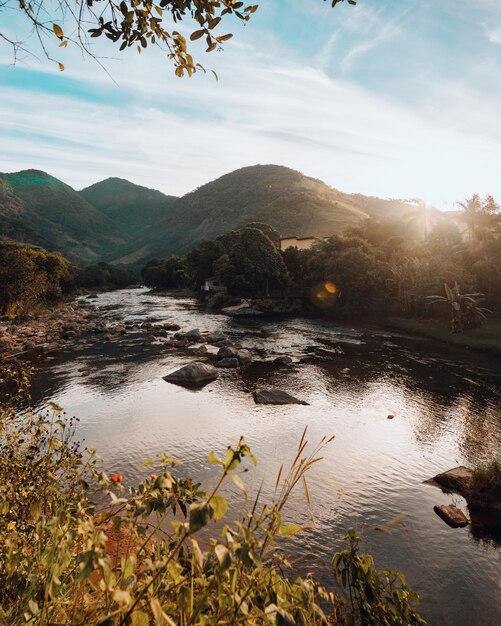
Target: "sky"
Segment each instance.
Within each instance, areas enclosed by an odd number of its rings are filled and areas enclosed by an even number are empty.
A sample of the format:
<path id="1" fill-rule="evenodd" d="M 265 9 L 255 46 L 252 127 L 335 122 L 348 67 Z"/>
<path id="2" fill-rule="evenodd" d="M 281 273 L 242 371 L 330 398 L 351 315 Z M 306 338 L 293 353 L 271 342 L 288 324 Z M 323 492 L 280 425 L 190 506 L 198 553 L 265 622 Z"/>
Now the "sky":
<path id="1" fill-rule="evenodd" d="M 160 50 L 118 52 L 107 40 L 96 40 L 94 51 L 101 58 L 107 73 L 92 59 L 83 57 L 74 46 L 50 51 L 65 67 L 64 73 L 43 57 L 33 37 L 27 43 L 36 56 L 24 55 L 13 64 L 12 48 L 0 39 L 0 171 L 7 172 L 30 168 L 42 169 L 79 189 L 113 175 L 174 195 L 181 195 L 232 170 L 257 163 L 274 163 L 291 167 L 343 191 L 389 198 L 421 198 L 440 209 L 454 209 L 455 202 L 476 193 L 491 193 L 501 202 L 501 0 L 359 0 L 356 8 L 344 3 L 332 10 L 331 3 L 320 0 L 261 0 L 259 9 L 245 26 L 236 20 L 219 30 L 235 34 L 222 50 L 207 54 L 195 43 L 192 48 L 197 60 L 218 73 L 218 82 L 210 73 L 179 79 Z M 0 9 L 0 33 L 23 38 L 28 32 L 25 21 L 15 9 L 17 0 L 9 0 Z M 183 33 L 194 29 L 187 22 Z"/>

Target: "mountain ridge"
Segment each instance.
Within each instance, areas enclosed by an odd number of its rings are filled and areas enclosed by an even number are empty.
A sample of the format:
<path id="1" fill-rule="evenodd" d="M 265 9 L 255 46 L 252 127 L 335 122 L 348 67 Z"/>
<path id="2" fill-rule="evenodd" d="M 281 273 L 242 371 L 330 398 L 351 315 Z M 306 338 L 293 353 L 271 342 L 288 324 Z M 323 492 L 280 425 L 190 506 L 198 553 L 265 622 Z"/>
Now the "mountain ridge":
<path id="1" fill-rule="evenodd" d="M 99 260 L 137 267 L 153 258 L 185 253 L 202 241 L 210 239 L 251 222 L 265 222 L 275 227 L 282 236 L 328 236 L 341 233 L 370 217 L 400 218 L 409 212 L 409 204 L 402 200 L 388 200 L 357 194 L 346 194 L 321 181 L 284 166 L 269 164 L 260 164 L 237 169 L 199 187 L 179 198 L 115 177 L 105 179 L 87 187 L 78 192 L 62 181 L 44 172 L 34 169 L 0 175 L 0 215 L 3 219 L 0 235 L 58 250 L 72 258 L 80 258 L 83 263 L 93 263 Z"/>

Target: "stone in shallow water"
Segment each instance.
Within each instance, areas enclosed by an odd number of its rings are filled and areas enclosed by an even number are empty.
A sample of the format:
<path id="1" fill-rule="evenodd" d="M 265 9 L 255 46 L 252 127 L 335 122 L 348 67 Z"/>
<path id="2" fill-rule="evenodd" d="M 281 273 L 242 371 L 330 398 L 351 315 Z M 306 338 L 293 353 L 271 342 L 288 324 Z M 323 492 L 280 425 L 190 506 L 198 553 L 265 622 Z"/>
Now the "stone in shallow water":
<path id="1" fill-rule="evenodd" d="M 292 404 L 309 405 L 306 401 L 301 400 L 282 390 L 272 389 L 267 390 L 256 390 L 253 394 L 256 404 L 283 405 Z"/>
<path id="2" fill-rule="evenodd" d="M 237 352 L 232 347 L 228 346 L 225 346 L 220 348 L 217 354 L 218 357 L 223 359 L 228 358 L 237 358 Z"/>
<path id="3" fill-rule="evenodd" d="M 288 365 L 292 363 L 293 359 L 289 356 L 279 356 L 274 359 L 273 363 L 279 365 Z"/>
<path id="4" fill-rule="evenodd" d="M 454 528 L 467 526 L 469 522 L 468 518 L 465 515 L 459 508 L 454 505 L 435 505 L 434 508 L 435 513 L 442 519 L 450 526 Z"/>
<path id="5" fill-rule="evenodd" d="M 239 363 L 239 362 L 237 358 L 231 358 L 227 357 L 229 358 L 224 358 L 218 361 L 215 365 L 218 368 L 234 368 L 238 367 Z"/>
<path id="6" fill-rule="evenodd" d="M 184 366 L 168 375 L 162 378 L 166 381 L 177 384 L 189 386 L 199 386 L 204 385 L 218 378 L 219 374 L 216 368 L 211 365 L 196 361 Z"/>

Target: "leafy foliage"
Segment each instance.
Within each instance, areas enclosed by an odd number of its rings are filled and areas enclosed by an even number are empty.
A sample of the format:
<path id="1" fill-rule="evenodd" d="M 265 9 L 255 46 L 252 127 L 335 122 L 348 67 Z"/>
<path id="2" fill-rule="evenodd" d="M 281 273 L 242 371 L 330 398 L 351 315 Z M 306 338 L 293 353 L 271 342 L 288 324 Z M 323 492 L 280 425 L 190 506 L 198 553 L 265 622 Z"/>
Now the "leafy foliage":
<path id="1" fill-rule="evenodd" d="M 219 29 L 226 26 L 231 17 L 246 24 L 257 10 L 259 5 L 229 0 L 124 0 L 117 2 L 106 0 L 95 9 L 93 0 L 87 0 L 77 7 L 69 0 L 54 4 L 41 0 L 28 3 L 23 0 L 15 7 L 26 18 L 38 37 L 47 56 L 58 65 L 60 70 L 65 70 L 62 63 L 50 57 L 43 42 L 46 37 L 57 40 L 60 48 L 65 48 L 69 43 L 76 45 L 88 55 L 93 56 L 90 39 L 104 36 L 114 44 L 118 45 L 121 51 L 134 46 L 139 52 L 151 45 L 158 45 L 174 65 L 176 76 L 191 75 L 203 67 L 194 60 L 188 49 L 188 41 L 180 31 L 185 29 L 188 21 L 191 32 L 189 38 L 191 42 L 203 39 L 207 53 L 221 48 L 222 44 L 232 38 L 232 34 Z M 9 34 L 0 32 L 1 38 L 13 46 L 15 56 L 21 50 L 26 50 L 25 44 L 10 38 Z M 332 0 L 333 7 L 343 0 Z M 356 4 L 355 0 L 347 0 L 351 4 Z"/>
<path id="2" fill-rule="evenodd" d="M 103 472 L 94 450 L 83 454 L 73 437 L 73 425 L 53 403 L 45 413 L 17 415 L 13 407 L 0 403 L 0 584 L 3 592 L 0 602 L 0 622 L 14 626 L 42 624 L 113 626 L 159 624 L 284 624 L 297 625 L 361 623 L 357 609 L 310 577 L 292 579 L 293 569 L 285 556 L 283 540 L 302 530 L 298 525 L 284 522 L 283 515 L 289 496 L 301 482 L 307 491 L 306 477 L 319 460 L 322 449 L 332 440 L 324 438 L 310 451 L 305 429 L 292 464 L 280 470 L 272 503 L 262 503 L 259 490 L 249 510 L 227 522 L 228 502 L 221 492 L 228 480 L 246 496 L 242 475 L 256 460 L 243 437 L 220 457 L 212 452 L 206 461 L 220 468 L 215 485 L 207 490 L 176 471 L 177 461 L 164 454 L 146 464 L 155 471 L 135 486 L 125 489 L 123 475 Z M 364 609 L 389 616 L 386 624 L 419 623 L 411 605 L 417 598 L 402 585 L 392 597 L 382 592 L 365 600 Z M 342 555 L 335 563 L 345 563 L 351 573 L 359 570 L 372 580 L 379 580 L 371 561 L 364 562 Z M 403 580 L 399 574 L 385 573 L 389 578 Z M 222 526 L 220 534 L 213 531 L 214 522 Z"/>
<path id="3" fill-rule="evenodd" d="M 43 245 L 62 252 L 73 262 L 94 261 L 105 256 L 107 251 L 124 242 L 117 234 L 117 228 L 113 221 L 92 206 L 73 189 L 57 179 L 37 170 L 27 170 L 16 173 L 0 175 L 4 192 L 0 197 L 0 215 L 9 226 L 6 234 L 15 239 Z"/>
<path id="4" fill-rule="evenodd" d="M 144 284 L 157 290 L 168 289 L 178 289 L 187 286 L 189 282 L 187 271 L 187 265 L 185 260 L 176 256 L 171 256 L 164 260 L 153 259 L 141 270 L 141 274 Z"/>
<path id="5" fill-rule="evenodd" d="M 287 271 L 280 253 L 270 239 L 258 228 L 246 227 L 235 233 L 235 240 L 228 252 L 219 258 L 214 264 L 215 274 L 228 289 L 231 294 L 247 296 L 268 295 L 274 292 L 284 293 L 288 283 Z"/>
<path id="6" fill-rule="evenodd" d="M 318 180 L 306 176 L 289 168 L 275 165 L 256 165 L 236 170 L 198 188 L 176 201 L 167 215 L 153 226 L 139 234 L 137 238 L 120 249 L 115 258 L 132 258 L 135 262 L 164 257 L 170 254 L 185 254 L 204 241 L 216 239 L 227 232 L 258 223 L 270 225 L 282 236 L 329 236 L 343 233 L 347 228 L 355 226 L 371 215 L 387 214 L 400 218 L 409 211 L 409 205 L 403 202 L 383 200 L 356 195 L 345 194 Z"/>
<path id="7" fill-rule="evenodd" d="M 138 278 L 135 273 L 126 268 L 112 266 L 104 262 L 103 262 L 76 270 L 74 281 L 74 286 L 79 289 L 86 289 L 111 290 L 125 288 L 137 284 Z"/>
<path id="8" fill-rule="evenodd" d="M 341 583 L 343 588 L 348 590 L 348 595 L 350 599 L 351 610 L 348 623 L 353 624 L 361 624 L 369 626 L 415 626 L 426 623 L 413 609 L 412 605 L 418 601 L 417 595 L 407 587 L 404 575 L 386 569 L 380 572 L 375 569 L 373 558 L 369 555 L 361 554 L 359 550 L 360 538 L 351 530 L 344 538 L 349 541 L 349 548 L 334 555 L 333 566 L 337 578 Z"/>
<path id="9" fill-rule="evenodd" d="M 136 235 L 144 229 L 167 215 L 173 203 L 178 199 L 174 196 L 168 196 L 156 190 L 144 187 L 119 178 L 109 178 L 79 191 L 80 195 L 90 204 L 110 219 L 114 221 L 121 236 L 129 238 Z"/>
<path id="10" fill-rule="evenodd" d="M 13 242 L 0 242 L 0 313 L 11 315 L 20 313 L 39 305 L 57 302 L 68 289 L 73 277 L 73 270 L 70 264 L 58 253 L 52 253 L 37 247 L 20 245 Z"/>
<path id="11" fill-rule="evenodd" d="M 430 303 L 444 303 L 448 305 L 451 311 L 452 331 L 454 333 L 461 332 L 465 329 L 478 327 L 489 311 L 484 308 L 479 306 L 479 302 L 483 299 L 483 294 L 479 293 L 474 293 L 462 294 L 460 286 L 457 282 L 451 287 L 445 282 L 444 287 L 445 296 L 437 295 L 428 296 Z"/>

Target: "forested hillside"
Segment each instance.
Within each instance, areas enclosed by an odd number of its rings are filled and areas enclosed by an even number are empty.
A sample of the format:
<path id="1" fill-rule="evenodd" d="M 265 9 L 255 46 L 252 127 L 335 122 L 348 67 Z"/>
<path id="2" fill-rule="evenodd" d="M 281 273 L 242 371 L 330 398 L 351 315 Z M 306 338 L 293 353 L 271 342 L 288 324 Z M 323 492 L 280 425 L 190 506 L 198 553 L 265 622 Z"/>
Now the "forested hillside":
<path id="1" fill-rule="evenodd" d="M 212 239 L 224 233 L 250 222 L 261 222 L 269 224 L 276 228 L 282 236 L 294 235 L 303 236 L 328 236 L 341 233 L 348 227 L 355 226 L 367 217 L 386 213 L 386 217 L 400 217 L 409 211 L 409 205 L 400 201 L 389 201 L 357 195 L 351 196 L 331 188 L 321 181 L 311 178 L 291 169 L 275 165 L 257 165 L 239 169 L 204 185 L 176 201 L 168 216 L 143 233 L 133 242 L 124 247 L 120 262 L 135 264 L 153 257 L 186 252 L 202 241 Z"/>
<path id="2" fill-rule="evenodd" d="M 0 236 L 62 252 L 74 262 L 95 263 L 101 260 L 120 265 L 139 267 L 152 258 L 187 252 L 201 242 L 212 239 L 251 222 L 267 223 L 276 228 L 281 236 L 329 236 L 343 233 L 347 228 L 356 226 L 369 217 L 400 219 L 411 211 L 410 203 L 342 193 L 317 180 L 285 167 L 274 165 L 256 165 L 231 172 L 179 198 L 117 178 L 109 178 L 84 189 L 79 193 L 58 179 L 38 170 L 27 170 L 10 174 L 0 174 Z"/>
<path id="3" fill-rule="evenodd" d="M 125 179 L 117 178 L 109 178 L 81 190 L 80 195 L 103 214 L 114 221 L 122 236 L 127 237 L 136 236 L 138 232 L 142 231 L 152 224 L 165 217 L 176 200 L 176 196 L 168 196 L 156 190 L 134 184 Z"/>
<path id="4" fill-rule="evenodd" d="M 43 172 L 36 170 L 26 170 L 21 172 L 1 175 L 3 192 L 0 201 L 0 211 L 6 218 L 7 225 L 2 230 L 2 234 L 14 240 L 46 245 L 51 249 L 61 251 L 71 258 L 77 258 L 83 261 L 99 260 L 113 247 L 124 242 L 116 236 L 113 221 L 92 206 L 73 189 L 61 181 Z"/>

